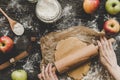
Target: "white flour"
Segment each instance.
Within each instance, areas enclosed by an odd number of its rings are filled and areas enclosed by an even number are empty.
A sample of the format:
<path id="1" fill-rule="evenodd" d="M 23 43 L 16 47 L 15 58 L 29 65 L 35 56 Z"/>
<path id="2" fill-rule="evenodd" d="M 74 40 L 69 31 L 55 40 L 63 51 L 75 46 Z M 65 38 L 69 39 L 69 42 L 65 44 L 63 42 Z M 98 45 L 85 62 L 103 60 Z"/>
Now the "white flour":
<path id="1" fill-rule="evenodd" d="M 108 71 L 103 68 L 100 64 L 99 62 L 95 61 L 93 65 L 91 65 L 91 68 L 87 74 L 82 80 L 114 80 L 112 77 L 112 75 L 111 77 L 109 73 L 108 75 Z"/>
<path id="2" fill-rule="evenodd" d="M 7 25 L 5 24 L 6 20 L 5 17 L 0 17 L 0 25 L 1 31 L 0 29 L 0 34 L 3 34 L 4 36 L 8 35 L 10 31 L 9 32 L 8 27 L 4 27 Z"/>
<path id="3" fill-rule="evenodd" d="M 36 53 L 34 54 L 30 56 L 29 55 L 29 59 L 28 57 L 27 60 L 25 64 L 23 66 L 24 69 L 31 73 L 34 72 L 34 65 L 35 63 L 33 62 L 38 62 L 40 57 L 39 58 L 39 53 Z"/>
<path id="4" fill-rule="evenodd" d="M 49 20 L 47 21 L 52 20 L 54 20 L 57 16 L 58 18 L 58 14 L 59 15 L 61 11 L 60 12 L 61 8 L 59 4 L 56 0 L 51 0 L 53 1 L 49 0 L 41 0 L 39 1 L 38 2 L 36 8 L 36 14 L 39 19 L 43 18 L 41 19 L 45 20 Z"/>
<path id="5" fill-rule="evenodd" d="M 73 10 L 71 5 L 67 4 L 66 5 L 63 10 L 62 16 L 63 20 L 61 20 L 61 22 L 57 24 L 56 23 L 57 28 L 61 30 L 62 29 L 64 29 L 72 26 L 75 25 L 76 22 L 80 22 L 78 21 L 74 18 L 75 16 L 75 12 Z"/>
<path id="6" fill-rule="evenodd" d="M 80 19 L 76 19 L 76 14 L 74 9 L 72 8 L 74 7 L 69 4 L 68 4 L 64 7 L 62 16 L 63 20 L 58 24 L 56 24 L 57 28 L 61 30 L 62 29 L 63 29 L 73 26 L 84 25 L 85 27 L 85 25 L 97 31 L 99 31 L 98 28 L 97 22 L 96 21 L 99 16 L 97 15 L 96 15 L 94 20 L 90 21 L 85 20 L 87 21 Z M 81 22 L 84 21 L 86 22 Z"/>
<path id="7" fill-rule="evenodd" d="M 23 25 L 19 24 L 21 23 L 17 23 L 14 25 L 13 32 L 17 35 L 22 35 L 24 33 L 24 29 Z"/>
<path id="8" fill-rule="evenodd" d="M 32 3 L 35 3 L 39 0 L 27 0 Z"/>
<path id="9" fill-rule="evenodd" d="M 97 22 L 95 21 L 98 19 L 99 15 L 95 15 L 95 17 L 92 21 L 88 21 L 87 24 L 87 26 L 91 28 L 96 31 L 99 31 Z"/>

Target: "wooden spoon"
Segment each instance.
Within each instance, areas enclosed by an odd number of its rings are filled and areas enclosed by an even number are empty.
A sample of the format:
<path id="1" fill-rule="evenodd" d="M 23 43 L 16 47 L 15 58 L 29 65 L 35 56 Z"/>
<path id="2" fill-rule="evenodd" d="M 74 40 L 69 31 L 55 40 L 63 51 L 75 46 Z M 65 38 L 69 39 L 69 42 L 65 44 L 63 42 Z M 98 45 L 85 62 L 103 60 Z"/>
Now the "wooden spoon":
<path id="1" fill-rule="evenodd" d="M 23 25 L 12 19 L 0 8 L 0 10 L 4 16 L 8 19 L 10 26 L 13 32 L 17 35 L 22 35 L 24 33 L 24 29 Z"/>

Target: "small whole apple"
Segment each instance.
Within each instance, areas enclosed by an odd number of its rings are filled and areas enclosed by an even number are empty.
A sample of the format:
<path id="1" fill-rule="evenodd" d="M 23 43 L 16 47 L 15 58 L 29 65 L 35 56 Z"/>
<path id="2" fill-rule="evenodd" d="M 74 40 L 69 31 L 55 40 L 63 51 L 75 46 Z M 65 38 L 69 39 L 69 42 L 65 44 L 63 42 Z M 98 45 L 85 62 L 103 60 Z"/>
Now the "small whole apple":
<path id="1" fill-rule="evenodd" d="M 12 80 L 27 80 L 27 72 L 24 70 L 16 70 L 12 72 L 11 76 Z"/>
<path id="2" fill-rule="evenodd" d="M 105 20 L 104 27 L 103 28 L 106 33 L 110 34 L 114 34 L 119 32 L 120 30 L 120 26 L 118 21 L 114 19 L 110 19 L 106 21 Z"/>
<path id="3" fill-rule="evenodd" d="M 2 36 L 1 38 L 0 36 L 0 51 L 4 53 L 5 53 L 11 50 L 13 46 L 14 42 L 13 41 L 10 37 L 6 36 Z"/>
<path id="4" fill-rule="evenodd" d="M 83 4 L 83 8 L 86 13 L 91 14 L 96 11 L 96 10 L 98 7 L 100 3 L 100 1 L 98 0 L 84 0 Z"/>
<path id="5" fill-rule="evenodd" d="M 107 0 L 105 6 L 106 9 L 109 14 L 115 15 L 119 13 L 120 11 L 120 1 L 118 0 Z"/>

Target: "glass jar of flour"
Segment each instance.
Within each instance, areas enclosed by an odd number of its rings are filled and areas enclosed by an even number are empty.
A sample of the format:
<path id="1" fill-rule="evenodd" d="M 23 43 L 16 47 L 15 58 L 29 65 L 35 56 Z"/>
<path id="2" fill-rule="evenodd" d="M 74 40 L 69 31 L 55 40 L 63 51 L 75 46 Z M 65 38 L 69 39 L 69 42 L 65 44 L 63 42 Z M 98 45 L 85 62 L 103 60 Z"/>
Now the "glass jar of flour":
<path id="1" fill-rule="evenodd" d="M 39 0 L 27 0 L 31 3 L 35 3 Z"/>
<path id="2" fill-rule="evenodd" d="M 38 2 L 36 6 L 36 16 L 42 21 L 47 23 L 51 23 L 56 21 L 57 20 L 61 17 L 62 9 L 60 3 L 56 0 L 38 0 Z"/>

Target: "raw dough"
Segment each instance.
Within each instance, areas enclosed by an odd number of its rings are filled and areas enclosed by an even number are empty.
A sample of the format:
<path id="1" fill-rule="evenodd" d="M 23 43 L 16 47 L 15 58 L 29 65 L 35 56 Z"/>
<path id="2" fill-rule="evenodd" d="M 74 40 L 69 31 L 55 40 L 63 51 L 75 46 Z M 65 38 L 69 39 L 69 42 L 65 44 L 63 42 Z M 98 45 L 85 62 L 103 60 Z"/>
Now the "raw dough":
<path id="1" fill-rule="evenodd" d="M 72 50 L 73 51 L 77 49 L 83 48 L 83 47 L 87 46 L 87 44 L 79 40 L 78 38 L 74 37 L 69 37 L 68 39 L 62 40 L 59 42 L 58 42 L 55 53 L 55 61 L 58 61 L 59 59 L 63 59 L 62 58 L 72 54 Z M 76 80 L 78 80 L 82 79 L 84 75 L 87 75 L 85 74 L 89 71 L 90 67 L 90 62 L 87 62 L 87 63 L 80 65 L 80 66 L 73 69 L 68 72 L 68 75 Z"/>
<path id="2" fill-rule="evenodd" d="M 81 41 L 87 44 L 88 45 L 95 42 L 97 38 L 102 34 L 100 33 L 95 31 L 87 27 L 83 26 L 74 26 L 67 29 L 59 30 L 58 30 L 54 32 L 49 33 L 40 38 L 40 43 L 42 44 L 40 44 L 42 55 L 42 60 L 40 64 L 40 67 L 42 71 L 42 66 L 55 61 L 55 59 L 54 56 L 55 58 L 54 52 L 55 54 L 56 47 L 59 41 L 60 42 L 62 40 L 64 40 L 70 37 L 76 37 Z M 61 80 L 64 78 L 66 80 L 68 80 L 69 77 L 67 75 L 63 74 L 62 75 L 58 75 L 58 76 L 60 79 Z"/>

